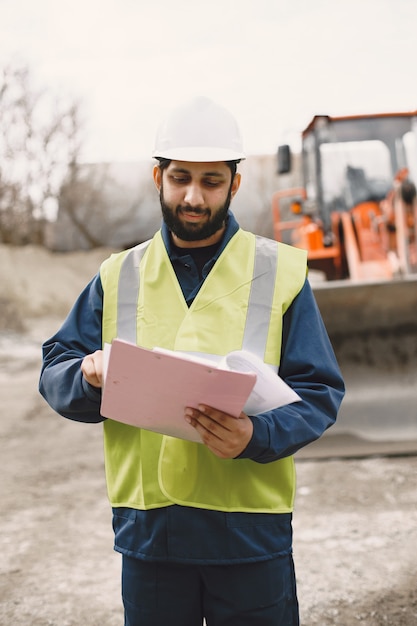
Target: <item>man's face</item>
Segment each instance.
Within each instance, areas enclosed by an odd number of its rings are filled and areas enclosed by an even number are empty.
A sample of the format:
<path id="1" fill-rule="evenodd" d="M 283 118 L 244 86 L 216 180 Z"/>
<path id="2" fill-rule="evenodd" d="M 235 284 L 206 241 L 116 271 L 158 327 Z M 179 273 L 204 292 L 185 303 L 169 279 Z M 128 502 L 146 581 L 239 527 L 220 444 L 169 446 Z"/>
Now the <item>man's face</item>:
<path id="1" fill-rule="evenodd" d="M 154 169 L 154 181 L 160 193 L 160 200 L 164 220 L 173 235 L 175 243 L 192 242 L 196 245 L 208 245 L 217 241 L 223 233 L 227 212 L 232 198 L 238 190 L 240 182 L 240 174 L 236 174 L 233 180 L 230 168 L 224 162 L 210 163 L 200 163 L 176 161 L 171 161 L 167 168 L 162 171 L 157 165 Z"/>

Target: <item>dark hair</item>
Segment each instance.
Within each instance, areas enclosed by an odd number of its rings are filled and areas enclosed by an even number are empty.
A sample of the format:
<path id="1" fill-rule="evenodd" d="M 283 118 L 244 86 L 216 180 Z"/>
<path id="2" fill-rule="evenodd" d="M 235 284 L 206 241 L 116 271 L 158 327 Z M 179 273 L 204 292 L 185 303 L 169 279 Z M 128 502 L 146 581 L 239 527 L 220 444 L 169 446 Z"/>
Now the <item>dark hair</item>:
<path id="1" fill-rule="evenodd" d="M 239 162 L 240 164 L 240 160 L 235 160 L 233 161 L 227 161 L 225 162 L 226 164 L 229 168 L 231 172 L 232 176 L 232 181 L 237 171 L 237 166 Z"/>
<path id="2" fill-rule="evenodd" d="M 225 163 L 229 168 L 231 172 L 232 176 L 232 181 L 236 173 L 238 163 L 240 163 L 240 160 L 233 160 L 231 161 L 225 161 Z M 158 160 L 161 171 L 163 171 L 170 165 L 171 161 L 171 159 L 161 158 L 163 157 L 158 157 L 157 160 Z"/>
<path id="3" fill-rule="evenodd" d="M 169 159 L 158 157 L 157 159 L 159 163 L 159 167 L 161 171 L 165 170 L 169 165 L 171 162 L 171 160 Z"/>

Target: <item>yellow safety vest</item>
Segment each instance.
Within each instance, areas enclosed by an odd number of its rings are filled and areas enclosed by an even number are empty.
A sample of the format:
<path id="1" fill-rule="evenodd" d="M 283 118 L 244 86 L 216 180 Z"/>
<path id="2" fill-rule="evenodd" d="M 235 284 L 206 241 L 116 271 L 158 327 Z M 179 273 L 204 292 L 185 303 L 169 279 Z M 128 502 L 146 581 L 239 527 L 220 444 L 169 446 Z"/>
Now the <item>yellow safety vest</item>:
<path id="1" fill-rule="evenodd" d="M 159 231 L 150 241 L 129 250 L 112 256 L 103 263 L 100 271 L 104 294 L 103 311 L 103 344 L 117 337 L 133 341 L 147 349 L 157 346 L 181 351 L 205 353 L 222 356 L 233 350 L 248 349 L 262 358 L 264 362 L 279 368 L 283 315 L 303 286 L 306 275 L 306 252 L 257 236 L 240 229 L 231 239 L 216 262 L 190 307 L 186 303 Z M 249 459 L 219 459 L 202 444 L 165 436 L 107 419 L 104 424 L 106 472 L 109 497 L 112 506 L 150 509 L 177 504 L 213 510 L 280 513 L 292 511 L 295 487 L 294 458 L 289 457 L 266 464 L 257 463 Z"/>

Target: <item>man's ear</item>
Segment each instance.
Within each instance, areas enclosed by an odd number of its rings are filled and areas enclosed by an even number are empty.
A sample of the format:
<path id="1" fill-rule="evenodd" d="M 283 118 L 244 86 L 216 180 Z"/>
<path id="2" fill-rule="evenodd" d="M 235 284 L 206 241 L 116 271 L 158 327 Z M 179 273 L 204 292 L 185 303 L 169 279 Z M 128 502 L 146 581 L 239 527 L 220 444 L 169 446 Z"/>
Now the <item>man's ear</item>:
<path id="1" fill-rule="evenodd" d="M 231 186 L 231 198 L 233 198 L 237 192 L 240 186 L 241 180 L 241 174 L 238 172 L 236 172 Z"/>
<path id="2" fill-rule="evenodd" d="M 153 172 L 153 177 L 154 183 L 158 191 L 159 193 L 161 188 L 162 182 L 162 171 L 159 165 L 154 165 Z"/>

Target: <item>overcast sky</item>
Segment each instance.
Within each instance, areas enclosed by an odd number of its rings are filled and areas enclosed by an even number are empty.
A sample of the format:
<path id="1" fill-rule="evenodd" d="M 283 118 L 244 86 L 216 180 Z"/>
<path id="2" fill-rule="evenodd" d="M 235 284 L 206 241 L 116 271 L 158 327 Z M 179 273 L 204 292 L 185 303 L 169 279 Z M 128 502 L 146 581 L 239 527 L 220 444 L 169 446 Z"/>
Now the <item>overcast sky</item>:
<path id="1" fill-rule="evenodd" d="M 417 110 L 417 79 L 416 53 L 417 0 L 212 0 L 205 2 L 195 0 L 0 0 L 0 57 L 2 65 L 14 59 L 28 63 L 37 82 L 55 91 L 67 93 L 81 100 L 88 133 L 85 149 L 86 160 L 136 160 L 148 157 L 152 151 L 154 136 L 161 116 L 174 104 L 194 95 L 207 95 L 227 106 L 238 118 L 248 154 L 273 154 L 279 143 L 303 128 L 315 113 L 341 114 Z"/>

